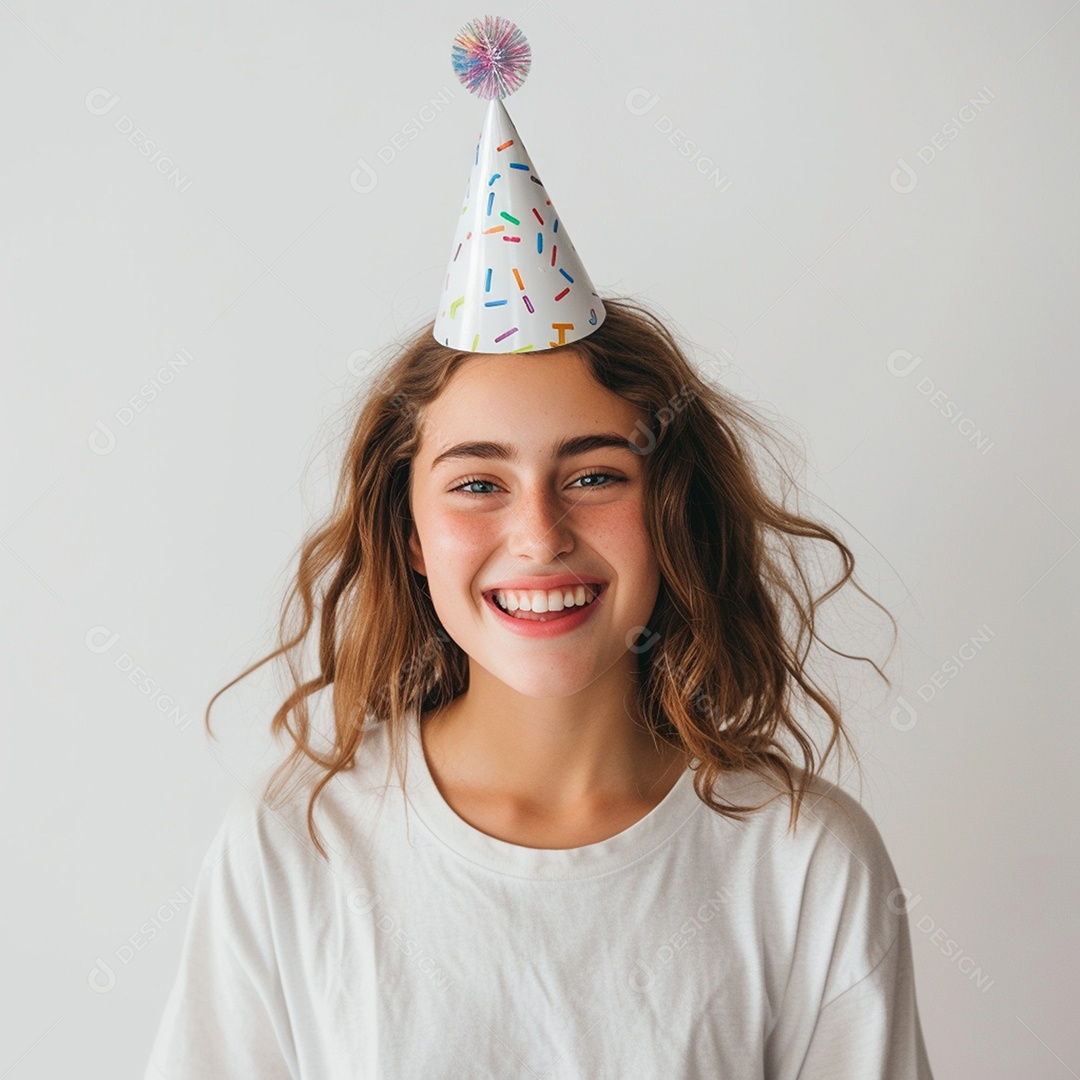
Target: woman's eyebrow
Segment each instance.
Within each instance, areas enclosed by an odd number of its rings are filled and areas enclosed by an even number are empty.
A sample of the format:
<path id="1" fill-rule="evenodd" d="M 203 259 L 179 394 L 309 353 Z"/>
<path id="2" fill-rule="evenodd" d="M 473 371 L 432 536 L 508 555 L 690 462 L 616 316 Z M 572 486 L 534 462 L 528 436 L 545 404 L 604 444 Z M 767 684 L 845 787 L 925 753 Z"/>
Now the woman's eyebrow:
<path id="1" fill-rule="evenodd" d="M 633 445 L 626 436 L 611 432 L 607 432 L 565 438 L 554 445 L 552 459 L 558 460 L 602 449 L 620 449 L 637 454 Z M 514 445 L 485 441 L 473 441 L 456 444 L 435 457 L 432 463 L 432 470 L 443 461 L 462 458 L 478 458 L 504 460 L 518 460 L 518 450 Z"/>

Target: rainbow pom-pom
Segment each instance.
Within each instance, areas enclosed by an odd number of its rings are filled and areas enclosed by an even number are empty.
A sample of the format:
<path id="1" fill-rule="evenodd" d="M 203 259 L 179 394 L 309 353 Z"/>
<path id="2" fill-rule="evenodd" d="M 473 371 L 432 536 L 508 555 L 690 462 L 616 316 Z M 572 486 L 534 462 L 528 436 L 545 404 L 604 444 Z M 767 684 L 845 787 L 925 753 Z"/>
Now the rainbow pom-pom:
<path id="1" fill-rule="evenodd" d="M 513 22 L 498 16 L 483 16 L 466 24 L 456 36 L 451 58 L 455 73 L 466 89 L 484 99 L 504 98 L 516 91 L 523 83 L 528 73 L 531 61 L 531 52 L 527 39 Z"/>

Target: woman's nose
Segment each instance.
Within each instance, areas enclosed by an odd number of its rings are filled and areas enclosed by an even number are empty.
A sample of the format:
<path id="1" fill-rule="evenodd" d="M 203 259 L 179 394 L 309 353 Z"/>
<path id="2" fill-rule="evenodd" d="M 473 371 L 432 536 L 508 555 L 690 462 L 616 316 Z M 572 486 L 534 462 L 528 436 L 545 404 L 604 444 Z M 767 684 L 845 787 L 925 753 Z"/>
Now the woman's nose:
<path id="1" fill-rule="evenodd" d="M 508 520 L 508 542 L 513 552 L 536 558 L 550 558 L 570 550 L 573 546 L 571 530 L 571 508 L 550 489 L 543 487 L 522 488 L 507 505 Z"/>

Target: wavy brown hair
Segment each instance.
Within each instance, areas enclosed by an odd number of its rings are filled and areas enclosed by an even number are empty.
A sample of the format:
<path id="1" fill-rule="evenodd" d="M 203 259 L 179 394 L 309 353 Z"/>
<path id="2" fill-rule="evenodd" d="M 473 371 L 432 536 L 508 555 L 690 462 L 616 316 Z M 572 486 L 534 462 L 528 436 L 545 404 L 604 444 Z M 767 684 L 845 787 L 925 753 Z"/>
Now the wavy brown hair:
<path id="1" fill-rule="evenodd" d="M 640 709 L 655 734 L 700 760 L 694 780 L 698 797 L 722 816 L 741 817 L 764 806 L 721 803 L 712 789 L 721 772 L 744 769 L 776 782 L 791 799 L 790 828 L 795 829 L 804 793 L 833 750 L 852 745 L 837 705 L 808 674 L 810 649 L 815 640 L 836 655 L 868 662 L 889 686 L 890 681 L 874 661 L 839 651 L 822 642 L 815 622 L 819 606 L 848 582 L 895 623 L 895 618 L 854 581 L 854 556 L 835 531 L 786 507 L 789 490 L 798 490 L 791 470 L 771 447 L 790 444 L 741 398 L 700 374 L 659 316 L 634 299 L 604 298 L 607 316 L 595 332 L 567 347 L 585 358 L 597 383 L 648 412 L 628 439 L 643 457 L 645 517 L 662 581 L 643 643 L 638 643 Z M 352 767 L 368 724 L 387 722 L 393 760 L 399 768 L 411 709 L 426 713 L 449 703 L 468 687 L 468 657 L 441 628 L 425 580 L 408 562 L 410 468 L 425 425 L 425 409 L 470 354 L 438 343 L 430 321 L 394 350 L 357 406 L 333 507 L 299 544 L 299 566 L 281 610 L 279 647 L 217 691 L 207 707 L 206 720 L 218 695 L 278 655 L 287 661 L 293 687 L 272 718 L 271 733 L 292 743 L 289 753 L 271 777 L 263 797 L 272 798 L 303 763 L 315 767 L 306 820 L 312 841 L 326 859 L 314 822 L 315 800 L 338 772 Z M 816 593 L 802 548 L 820 540 L 839 553 L 843 571 L 826 589 Z M 308 697 L 332 684 L 333 733 L 314 731 L 308 711 Z M 797 715 L 797 707 L 809 702 L 823 713 L 828 738 L 822 751 Z M 297 656 L 318 621 L 317 672 L 305 677 Z M 765 459 L 775 465 L 784 493 L 770 494 Z M 767 450 L 759 460 L 751 453 L 755 443 Z"/>

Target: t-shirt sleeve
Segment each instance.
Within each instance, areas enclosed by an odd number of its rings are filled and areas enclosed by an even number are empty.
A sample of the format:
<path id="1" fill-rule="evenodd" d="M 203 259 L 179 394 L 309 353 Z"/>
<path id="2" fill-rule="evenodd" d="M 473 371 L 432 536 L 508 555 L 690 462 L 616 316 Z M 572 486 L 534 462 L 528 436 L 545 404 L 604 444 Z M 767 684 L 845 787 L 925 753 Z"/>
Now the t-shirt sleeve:
<path id="1" fill-rule="evenodd" d="M 782 1074 L 802 1080 L 932 1080 L 918 1013 L 909 923 L 896 873 L 877 826 L 862 805 L 841 789 L 821 782 L 822 798 L 812 798 L 808 816 L 817 820 L 810 833 L 814 846 L 804 882 L 793 986 L 804 1002 L 815 1003 L 804 1029 L 797 996 L 789 1001 L 799 1036 L 786 1041 L 787 1062 Z"/>
<path id="2" fill-rule="evenodd" d="M 244 789 L 234 798 L 201 864 L 181 952 L 180 965 L 162 1015 L 143 1080 L 294 1080 L 297 1073 L 289 1020 L 276 963 L 261 840 L 265 836 L 263 818 L 272 812 Z"/>
<path id="3" fill-rule="evenodd" d="M 918 1016 L 909 932 L 906 915 L 899 918 L 899 930 L 884 956 L 868 974 L 821 1008 L 802 1067 L 797 1076 L 802 1080 L 933 1080 Z"/>

